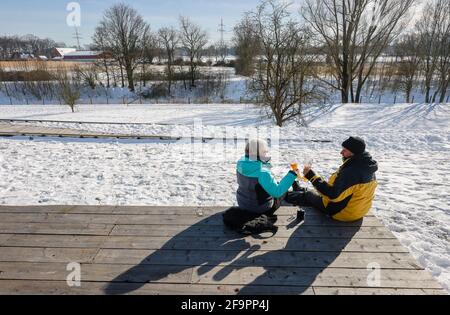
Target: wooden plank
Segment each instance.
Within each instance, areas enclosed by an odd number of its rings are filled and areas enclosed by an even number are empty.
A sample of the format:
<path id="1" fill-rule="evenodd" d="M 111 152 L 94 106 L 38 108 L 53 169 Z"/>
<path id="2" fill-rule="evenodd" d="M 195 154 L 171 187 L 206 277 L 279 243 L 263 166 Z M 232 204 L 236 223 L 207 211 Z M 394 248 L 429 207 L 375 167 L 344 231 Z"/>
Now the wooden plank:
<path id="1" fill-rule="evenodd" d="M 220 213 L 221 213 L 227 209 L 226 207 L 160 207 L 138 206 L 24 206 L 0 206 L 0 213 L 60 213 L 83 214 L 105 214 L 128 215 L 197 215 L 200 213 L 205 217 Z M 282 207 L 275 213 L 279 216 L 291 216 L 296 214 L 297 208 L 295 207 Z M 322 216 L 324 215 L 312 209 L 307 209 L 306 217 L 313 216 Z M 373 213 L 369 213 L 366 217 L 373 217 Z"/>
<path id="2" fill-rule="evenodd" d="M 108 292 L 114 294 L 153 295 L 236 295 L 244 286 L 222 285 L 208 285 L 186 284 L 145 283 L 138 287 L 134 284 L 120 283 L 91 282 L 83 281 L 81 287 L 69 287 L 65 281 L 41 281 L 19 280 L 0 280 L 0 295 L 66 295 L 103 295 L 108 287 Z M 271 286 L 247 286 L 245 290 L 253 295 L 283 295 L 298 294 L 299 291 L 304 295 L 314 295 L 313 288 L 299 287 Z"/>
<path id="3" fill-rule="evenodd" d="M 261 250 L 280 250 L 314 252 L 327 251 L 338 252 L 342 251 L 347 252 L 402 253 L 409 252 L 395 239 L 386 239 L 382 240 L 374 239 L 349 239 L 303 238 L 292 239 L 288 241 L 282 238 L 273 238 L 268 240 L 237 237 L 178 237 L 174 238 L 170 237 L 114 236 L 107 237 L 103 236 L 83 236 L 80 231 L 78 235 L 67 235 L 71 232 L 69 230 L 65 236 L 61 230 L 61 234 L 49 235 L 17 234 L 8 238 L 2 245 L 12 247 L 45 247 L 68 248 L 92 248 L 101 247 L 107 249 L 137 249 L 156 250 L 160 249 L 197 250 L 224 250 L 228 251 L 247 250 L 253 246 L 257 246 Z"/>
<path id="4" fill-rule="evenodd" d="M 13 132 L 17 132 L 26 134 L 33 133 L 45 133 L 45 132 L 42 128 L 38 128 L 31 126 L 20 126 L 20 130 L 18 131 L 15 130 L 14 126 L 10 126 L 13 128 L 9 129 Z"/>
<path id="5" fill-rule="evenodd" d="M 39 224 L 31 223 L 8 223 L 0 222 L 0 234 L 52 234 L 75 235 L 109 235 L 114 226 L 115 225 L 101 224 L 87 224 L 65 223 L 54 224 L 50 223 L 43 223 Z"/>
<path id="6" fill-rule="evenodd" d="M 137 283 L 136 287 L 140 287 L 139 283 L 185 283 L 227 285 L 269 285 L 311 287 L 370 287 L 367 280 L 372 271 L 366 269 L 322 268 L 291 268 L 249 267 L 215 267 L 203 266 L 199 267 L 166 265 L 162 266 L 146 265 L 81 264 L 82 281 L 120 282 Z M 54 263 L 0 262 L 0 279 L 9 280 L 50 280 L 65 281 L 70 271 L 66 271 L 67 264 Z M 380 288 L 394 288 L 443 289 L 427 272 L 418 270 L 396 270 L 384 269 L 380 274 Z M 241 293 L 246 293 L 244 289 Z"/>
<path id="7" fill-rule="evenodd" d="M 324 238 L 352 238 L 356 239 L 365 238 L 390 239 L 395 239 L 395 237 L 386 227 L 339 227 L 331 226 L 327 227 L 313 226 L 297 226 L 294 228 L 288 228 L 281 225 L 275 238 L 315 238 L 319 237 Z M 230 230 L 225 227 L 221 227 L 204 225 L 195 226 L 181 225 L 155 225 L 150 228 L 145 225 L 116 225 L 110 235 L 123 236 L 178 236 L 182 235 L 191 237 L 196 236 L 211 237 L 238 236 L 236 232 Z"/>
<path id="8" fill-rule="evenodd" d="M 159 224 L 174 225 L 186 225 L 201 224 L 219 226 L 223 226 L 223 217 L 219 214 L 208 217 L 204 217 L 181 215 L 157 215 L 153 216 L 149 215 L 135 216 L 126 216 L 119 217 L 115 223 L 125 225 L 141 225 L 146 224 L 150 225 L 154 224 L 159 225 Z M 363 222 L 337 222 L 324 216 L 313 216 L 306 219 L 303 225 L 308 226 L 318 225 L 327 226 L 383 226 L 381 222 L 375 217 L 369 217 L 364 219 Z M 279 217 L 277 224 L 280 225 L 289 225 L 293 221 L 287 216 Z"/>
<path id="9" fill-rule="evenodd" d="M 24 126 L 12 125 L 3 125 L 1 129 L 1 132 L 6 133 L 11 132 L 13 132 L 17 133 L 22 131 L 22 130 L 26 128 Z"/>
<path id="10" fill-rule="evenodd" d="M 68 262 L 66 263 L 75 262 L 83 263 L 93 261 L 99 249 L 88 249 L 84 248 L 80 249 L 60 248 L 40 248 L 18 247 L 0 247 L 0 262 L 5 262 Z"/>
<path id="11" fill-rule="evenodd" d="M 150 250 L 108 249 L 101 249 L 95 258 L 94 263 L 111 264 L 146 264 L 163 265 L 167 264 L 178 265 L 201 265 L 206 264 L 214 266 L 257 266 L 280 267 L 312 267 L 355 268 L 365 269 L 370 263 L 377 262 L 382 269 L 402 269 L 423 270 L 408 253 L 351 253 L 346 252 L 340 253 L 313 252 L 263 251 L 250 251 L 244 252 L 238 251 L 234 251 L 176 250 Z"/>
<path id="12" fill-rule="evenodd" d="M 262 239 L 244 238 L 196 238 L 182 237 L 178 238 L 156 237 L 133 237 L 111 236 L 104 243 L 103 248 L 116 249 L 143 249 L 156 250 L 161 248 L 165 249 L 206 250 L 227 250 L 231 251 L 240 250 L 247 250 L 252 247 L 256 247 L 260 250 L 275 250 L 306 251 L 315 252 L 319 251 L 346 252 L 377 252 L 400 253 L 409 252 L 395 239 L 386 239 L 381 241 L 376 239 L 355 239 L 349 240 L 312 238 L 308 239 L 296 239 L 286 242 L 286 239 L 273 238 L 268 240 Z"/>
<path id="13" fill-rule="evenodd" d="M 94 214 L 96 215 L 84 214 L 72 214 L 50 213 L 32 213 L 20 214 L 0 213 L 0 222 L 8 223 L 33 223 L 64 224 L 115 224 L 121 216 L 107 215 L 102 215 Z"/>
<path id="14" fill-rule="evenodd" d="M 362 269 L 324 268 L 298 268 L 246 267 L 242 268 L 230 267 L 217 267 L 210 269 L 200 267 L 196 267 L 194 271 L 192 281 L 193 283 L 208 284 L 218 283 L 225 284 L 279 285 L 286 285 L 322 287 L 344 287 L 371 288 L 370 278 L 372 274 L 372 270 Z M 427 272 L 423 270 L 394 270 L 386 269 L 380 271 L 380 286 L 376 288 L 393 288 L 442 289 L 441 285 Z"/>
<path id="15" fill-rule="evenodd" d="M 190 283 L 192 274 L 192 281 L 199 284 L 258 285 L 287 285 L 307 287 L 312 286 L 343 287 L 368 287 L 367 282 L 369 271 L 357 269 L 337 269 L 329 268 L 324 270 L 320 268 L 272 268 L 250 267 L 239 268 L 231 267 L 195 267 L 193 274 L 190 266 L 117 265 L 87 264 L 81 264 L 82 280 L 87 281 L 121 282 L 138 283 Z M 1 262 L 0 267 L 0 279 L 11 280 L 53 280 L 64 281 L 69 273 L 66 269 L 66 264 L 50 263 L 29 263 L 23 262 L 9 263 Z M 381 281 L 382 287 L 411 288 L 422 288 L 441 289 L 433 278 L 424 272 L 404 270 L 383 270 Z"/>
<path id="16" fill-rule="evenodd" d="M 84 281 L 123 282 L 134 282 L 139 283 L 143 282 L 172 283 L 190 283 L 193 270 L 191 266 L 173 266 L 167 265 L 163 266 L 141 265 L 136 266 L 132 265 L 90 264 L 81 264 L 81 276 Z M 71 271 L 67 271 L 67 264 L 63 263 L 42 263 L 20 262 L 0 262 L 0 279 L 11 280 L 48 280 L 65 281 Z"/>
<path id="17" fill-rule="evenodd" d="M 414 289 L 382 288 L 337 288 L 317 287 L 313 287 L 314 291 L 316 295 L 447 295 L 448 293 L 443 289 Z"/>
<path id="18" fill-rule="evenodd" d="M 0 234 L 0 246 L 7 242 L 12 236 L 11 234 Z"/>
<path id="19" fill-rule="evenodd" d="M 37 247 L 70 248 L 100 248 L 108 237 L 104 236 L 62 235 L 44 235 L 22 234 L 17 234 L 11 236 L 7 241 L 2 244 L 3 246 L 18 247 Z"/>
<path id="20" fill-rule="evenodd" d="M 20 214 L 0 213 L 0 222 L 11 223 L 71 223 L 110 224 L 133 225 L 192 225 L 196 224 L 201 225 L 224 226 L 222 216 L 218 214 L 208 217 L 201 217 L 194 215 L 126 215 L 86 214 L 71 214 L 49 213 L 34 213 Z M 375 217 L 369 217 L 365 218 L 360 222 L 337 222 L 324 216 L 312 216 L 307 218 L 303 224 L 305 226 L 339 226 L 343 227 L 348 226 L 356 226 L 381 227 L 384 225 Z M 276 224 L 281 225 L 288 225 L 292 223 L 292 218 L 285 216 L 281 216 Z"/>
<path id="21" fill-rule="evenodd" d="M 26 213 L 66 213 L 89 214 L 112 214 L 115 208 L 114 206 L 85 206 L 81 207 L 75 206 L 58 206 L 50 205 L 48 206 L 0 206 L 0 213 L 21 213 L 19 214 Z"/>

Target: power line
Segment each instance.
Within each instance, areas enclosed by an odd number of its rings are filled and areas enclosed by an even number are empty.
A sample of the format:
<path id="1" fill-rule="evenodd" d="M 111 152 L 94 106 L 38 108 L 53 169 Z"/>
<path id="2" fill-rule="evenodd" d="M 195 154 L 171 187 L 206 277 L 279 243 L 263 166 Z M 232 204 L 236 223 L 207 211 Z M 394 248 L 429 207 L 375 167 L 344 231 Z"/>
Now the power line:
<path id="1" fill-rule="evenodd" d="M 73 38 L 77 40 L 78 50 L 81 50 L 80 39 L 82 39 L 82 38 L 81 34 L 82 36 L 81 32 L 80 34 L 77 27 L 75 27 L 75 33 L 73 37 Z"/>
<path id="2" fill-rule="evenodd" d="M 219 45 L 220 54 L 222 58 L 222 61 L 225 61 L 225 57 L 227 53 L 226 50 L 226 46 L 224 38 L 224 33 L 226 32 L 224 23 L 223 22 L 223 18 L 221 18 L 221 22 L 219 26 L 219 31 L 221 35 L 221 37 Z"/>
<path id="3" fill-rule="evenodd" d="M 221 43 L 223 46 L 224 41 L 225 25 L 223 23 L 223 18 L 221 18 L 221 22 L 219 26 L 220 28 L 219 27 L 219 31 L 221 34 Z"/>

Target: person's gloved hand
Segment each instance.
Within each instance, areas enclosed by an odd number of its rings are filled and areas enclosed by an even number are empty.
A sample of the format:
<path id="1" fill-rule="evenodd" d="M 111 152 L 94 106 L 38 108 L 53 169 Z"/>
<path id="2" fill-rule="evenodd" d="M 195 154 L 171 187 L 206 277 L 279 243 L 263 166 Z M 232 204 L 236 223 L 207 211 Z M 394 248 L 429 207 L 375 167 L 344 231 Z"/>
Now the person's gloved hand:
<path id="1" fill-rule="evenodd" d="M 311 166 L 305 166 L 303 171 L 303 175 L 305 176 L 312 170 Z"/>

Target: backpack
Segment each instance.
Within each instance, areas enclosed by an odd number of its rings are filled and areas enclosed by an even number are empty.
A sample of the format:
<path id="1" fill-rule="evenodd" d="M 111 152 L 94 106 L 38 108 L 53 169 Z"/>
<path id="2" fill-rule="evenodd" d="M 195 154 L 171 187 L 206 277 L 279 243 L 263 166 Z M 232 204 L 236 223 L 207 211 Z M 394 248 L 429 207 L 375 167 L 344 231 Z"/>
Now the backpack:
<path id="1" fill-rule="evenodd" d="M 257 235 L 262 233 L 271 232 L 273 237 L 277 232 L 278 228 L 275 224 L 277 221 L 277 216 L 275 215 L 258 214 L 241 209 L 237 207 L 232 207 L 226 211 L 223 215 L 223 219 L 225 226 L 239 233 L 246 235 Z"/>

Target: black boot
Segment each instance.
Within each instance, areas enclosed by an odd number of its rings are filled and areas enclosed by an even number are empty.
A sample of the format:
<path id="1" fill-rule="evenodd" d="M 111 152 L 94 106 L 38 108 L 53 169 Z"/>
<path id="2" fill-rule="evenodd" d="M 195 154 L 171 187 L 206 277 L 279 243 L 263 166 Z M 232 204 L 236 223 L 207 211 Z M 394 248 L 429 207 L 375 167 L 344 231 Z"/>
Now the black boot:
<path id="1" fill-rule="evenodd" d="M 293 185 L 292 186 L 294 192 L 297 192 L 304 191 L 305 188 L 302 188 L 297 181 L 294 181 Z"/>
<path id="2" fill-rule="evenodd" d="M 304 206 L 307 204 L 306 197 L 306 189 L 302 187 L 301 191 L 297 191 L 291 192 L 288 193 L 285 199 L 286 202 L 295 206 Z"/>

